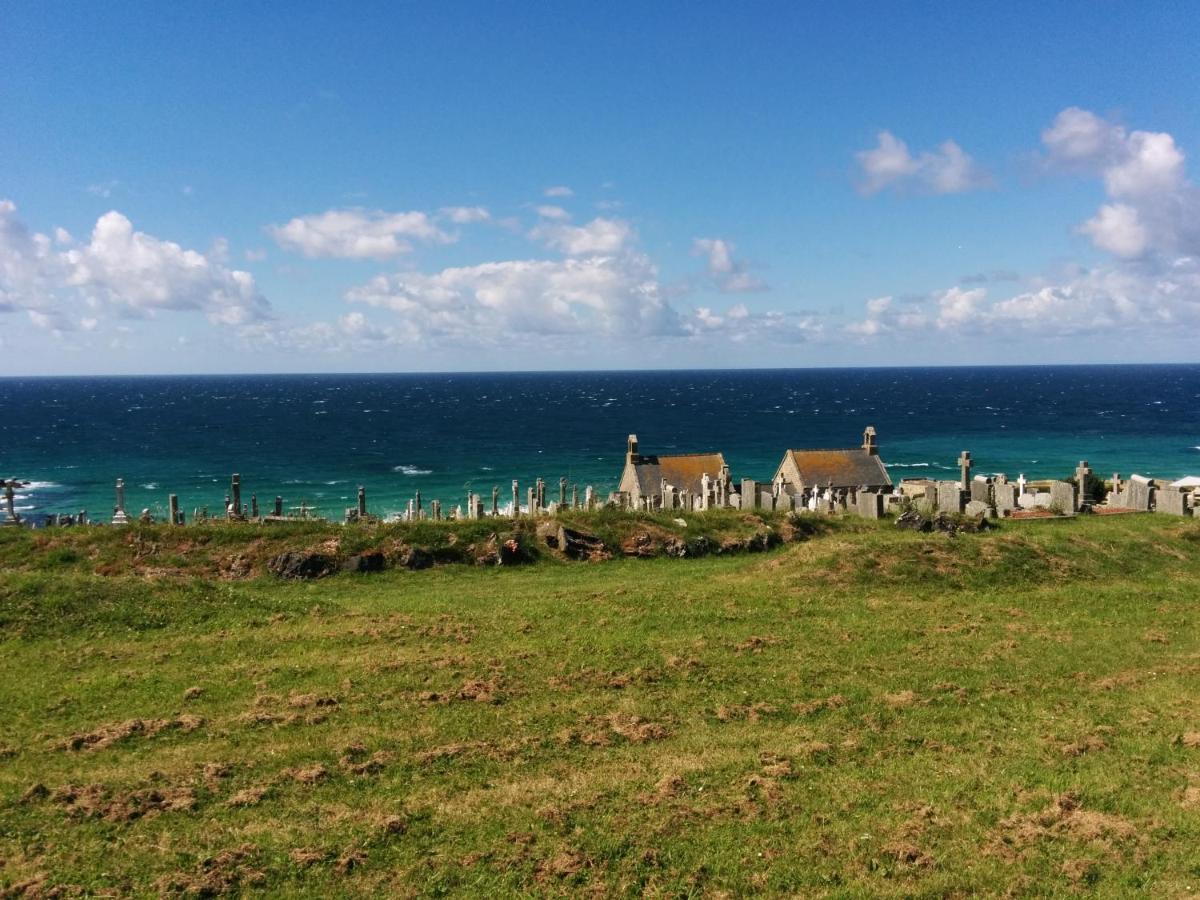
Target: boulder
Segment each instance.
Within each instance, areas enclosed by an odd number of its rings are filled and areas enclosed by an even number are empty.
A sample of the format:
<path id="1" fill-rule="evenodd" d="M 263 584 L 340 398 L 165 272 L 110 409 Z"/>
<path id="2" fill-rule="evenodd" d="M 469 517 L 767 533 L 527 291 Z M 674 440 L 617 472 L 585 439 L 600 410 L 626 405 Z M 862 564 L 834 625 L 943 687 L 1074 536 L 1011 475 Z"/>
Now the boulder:
<path id="1" fill-rule="evenodd" d="M 302 552 L 285 552 L 271 558 L 267 564 L 268 570 L 282 578 L 307 580 L 320 578 L 331 574 L 335 567 L 334 560 L 328 555 L 322 553 Z"/>
<path id="2" fill-rule="evenodd" d="M 931 521 L 919 512 L 915 510 L 910 510 L 897 517 L 896 522 L 896 526 L 903 530 L 911 530 L 921 532 L 928 532 L 932 530 L 932 525 Z"/>

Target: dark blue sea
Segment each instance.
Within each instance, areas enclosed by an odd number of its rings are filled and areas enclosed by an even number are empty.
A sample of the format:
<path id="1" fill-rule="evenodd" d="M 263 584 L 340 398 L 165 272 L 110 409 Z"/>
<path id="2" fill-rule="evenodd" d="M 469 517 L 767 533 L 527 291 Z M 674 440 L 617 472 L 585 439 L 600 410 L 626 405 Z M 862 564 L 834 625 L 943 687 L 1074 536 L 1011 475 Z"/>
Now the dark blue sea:
<path id="1" fill-rule="evenodd" d="M 893 479 L 953 472 L 958 452 L 969 448 L 980 471 L 1064 478 L 1082 458 L 1100 474 L 1137 472 L 1170 479 L 1200 472 L 1200 365 L 1159 366 L 923 368 L 519 374 L 355 375 L 0 379 L 0 475 L 28 480 L 16 504 L 32 518 L 46 512 L 111 513 L 115 478 L 127 483 L 127 510 L 164 512 L 168 493 L 178 493 L 182 508 L 221 510 L 231 472 L 242 474 L 244 500 L 255 492 L 265 508 L 280 494 L 289 508 L 304 502 L 338 518 L 364 484 L 372 513 L 400 512 L 415 489 L 452 507 L 472 490 L 489 496 L 494 484 L 508 500 L 511 480 L 545 479 L 554 498 L 560 475 L 608 494 L 619 477 L 627 433 L 638 433 L 643 453 L 723 450 L 736 477 L 770 478 L 785 448 L 855 447 L 866 425 L 874 425 Z"/>

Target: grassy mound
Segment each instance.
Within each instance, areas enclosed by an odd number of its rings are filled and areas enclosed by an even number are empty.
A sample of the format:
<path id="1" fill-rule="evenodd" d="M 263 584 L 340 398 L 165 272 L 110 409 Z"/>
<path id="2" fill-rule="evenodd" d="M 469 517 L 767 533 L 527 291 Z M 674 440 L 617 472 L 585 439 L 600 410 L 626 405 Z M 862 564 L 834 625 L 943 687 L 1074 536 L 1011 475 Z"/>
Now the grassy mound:
<path id="1" fill-rule="evenodd" d="M 309 548 L 331 539 L 330 528 L 102 531 L 0 535 L 0 891 L 118 894 L 264 892 L 292 896 L 602 894 L 703 895 L 915 895 L 1031 893 L 1184 894 L 1200 870 L 1200 634 L 1194 626 L 1200 589 L 1200 524 L 1146 515 L 1013 525 L 982 535 L 917 534 L 858 522 L 765 553 L 567 564 L 540 550 L 533 566 L 445 566 L 292 582 L 252 571 L 230 576 L 221 560 Z M 437 543 L 437 536 L 335 528 L 346 554 L 394 541 Z M 616 547 L 640 530 L 680 528 L 670 521 L 613 520 L 589 525 Z M 687 524 L 719 541 L 752 534 L 764 524 L 734 517 Z M 453 545 L 486 541 L 488 534 L 462 532 Z"/>

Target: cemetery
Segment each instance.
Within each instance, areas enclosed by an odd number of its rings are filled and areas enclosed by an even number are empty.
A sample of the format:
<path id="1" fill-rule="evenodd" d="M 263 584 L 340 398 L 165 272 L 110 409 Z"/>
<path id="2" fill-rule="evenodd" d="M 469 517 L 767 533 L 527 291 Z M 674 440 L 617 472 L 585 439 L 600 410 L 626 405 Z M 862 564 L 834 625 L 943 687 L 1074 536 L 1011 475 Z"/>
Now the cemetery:
<path id="1" fill-rule="evenodd" d="M 567 510 L 592 512 L 602 508 L 630 511 L 691 514 L 720 510 L 734 510 L 857 516 L 874 520 L 910 513 L 992 519 L 1058 518 L 1090 513 L 1150 512 L 1192 518 L 1200 506 L 1200 478 L 1188 477 L 1170 483 L 1135 473 L 1123 478 L 1118 472 L 1105 481 L 1096 476 L 1086 460 L 1079 463 L 1069 480 L 1030 481 L 1023 474 L 977 473 L 969 449 L 958 456 L 959 479 L 908 478 L 894 484 L 880 455 L 876 430 L 868 426 L 857 449 L 787 449 L 771 480 L 736 479 L 721 452 L 663 455 L 641 454 L 637 435 L 628 436 L 624 465 L 616 489 L 603 499 L 592 485 L 581 486 L 562 476 L 550 491 L 543 477 L 524 487 L 515 479 L 504 493 L 498 484 L 486 495 L 469 490 L 462 502 L 445 507 L 441 499 L 426 499 L 418 489 L 391 521 L 404 522 L 558 517 Z M 305 501 L 291 507 L 278 495 L 264 508 L 255 492 L 246 497 L 240 475 L 234 473 L 220 508 L 194 507 L 189 518 L 176 493 L 167 495 L 165 522 L 172 525 L 248 522 L 266 524 L 323 519 Z M 4 502 L 0 510 L 0 526 L 55 527 L 150 524 L 157 520 L 149 508 L 135 514 L 126 508 L 124 480 L 116 479 L 112 515 L 92 516 L 86 511 L 47 514 L 39 522 L 21 518 L 14 506 L 14 493 L 29 482 L 11 478 L 0 482 Z M 370 511 L 365 488 L 359 486 L 355 505 L 344 511 L 345 524 L 379 522 L 383 517 Z"/>

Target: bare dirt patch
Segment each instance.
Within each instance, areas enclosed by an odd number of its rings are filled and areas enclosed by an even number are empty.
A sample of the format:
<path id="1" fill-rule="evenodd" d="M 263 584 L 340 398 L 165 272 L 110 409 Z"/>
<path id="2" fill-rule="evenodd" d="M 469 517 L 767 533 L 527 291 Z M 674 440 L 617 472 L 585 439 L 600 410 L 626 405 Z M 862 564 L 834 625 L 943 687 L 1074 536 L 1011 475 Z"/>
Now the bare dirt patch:
<path id="1" fill-rule="evenodd" d="M 184 811 L 194 809 L 197 801 L 195 793 L 190 787 L 149 788 L 116 793 L 103 784 L 66 785 L 56 790 L 51 797 L 53 802 L 65 808 L 71 817 L 82 819 L 100 819 L 108 822 L 125 823 L 141 818 L 168 811 Z"/>
<path id="2" fill-rule="evenodd" d="M 1032 847 L 1046 840 L 1066 840 L 1095 847 L 1109 853 L 1115 853 L 1119 848 L 1142 841 L 1146 838 L 1137 824 L 1121 816 L 1082 808 L 1078 795 L 1068 792 L 1057 796 L 1045 809 L 1033 813 L 1012 815 L 1000 822 L 992 845 L 994 851 L 1008 858 L 1019 858 Z"/>
<path id="3" fill-rule="evenodd" d="M 62 751 L 98 750 L 133 737 L 152 738 L 165 731 L 177 731 L 183 733 L 189 733 L 203 726 L 205 721 L 201 716 L 185 715 L 177 718 L 167 719 L 132 719 L 124 722 L 102 725 L 93 731 L 76 733 L 53 747 Z"/>
<path id="4" fill-rule="evenodd" d="M 161 894 L 206 897 L 213 897 L 236 892 L 243 888 L 261 885 L 265 881 L 266 875 L 257 865 L 259 851 L 255 845 L 247 843 L 212 857 L 205 858 L 190 870 L 182 871 L 161 878 L 155 885 Z"/>

